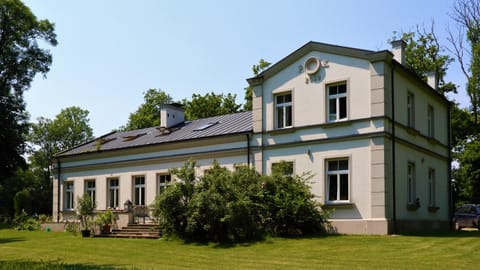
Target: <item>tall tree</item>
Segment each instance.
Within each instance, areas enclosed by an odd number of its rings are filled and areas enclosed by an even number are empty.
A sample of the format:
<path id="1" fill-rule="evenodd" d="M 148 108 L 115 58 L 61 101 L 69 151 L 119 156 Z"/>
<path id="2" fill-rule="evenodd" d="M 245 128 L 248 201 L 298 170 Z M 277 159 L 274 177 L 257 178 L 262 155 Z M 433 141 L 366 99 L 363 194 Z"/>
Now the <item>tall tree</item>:
<path id="1" fill-rule="evenodd" d="M 28 7 L 18 0 L 0 0 L 0 127 L 0 206 L 0 214 L 10 214 L 5 212 L 11 210 L 12 193 L 11 186 L 12 178 L 18 167 L 25 163 L 22 157 L 25 151 L 25 141 L 24 137 L 28 131 L 27 121 L 28 115 L 25 110 L 25 103 L 22 95 L 29 87 L 36 74 L 40 73 L 46 75 L 52 62 L 52 57 L 49 51 L 41 48 L 38 44 L 44 44 L 55 46 L 57 42 L 53 24 L 47 20 L 38 20 Z"/>
<path id="2" fill-rule="evenodd" d="M 253 91 L 252 87 L 249 86 L 245 88 L 245 103 L 243 107 L 243 110 L 247 111 L 251 111 L 252 109 L 252 104 L 253 96 L 252 91 Z M 260 59 L 258 64 L 253 65 L 252 68 L 253 75 L 256 76 L 262 71 L 269 67 L 271 64 L 270 62 L 263 60 L 265 59 Z"/>
<path id="3" fill-rule="evenodd" d="M 443 53 L 444 51 L 437 38 L 434 27 L 434 23 L 432 21 L 431 29 L 427 30 L 418 26 L 415 32 L 407 32 L 401 34 L 401 39 L 407 43 L 405 50 L 406 66 L 416 73 L 420 77 L 425 81 L 427 81 L 427 74 L 434 71 L 437 79 L 435 88 L 439 93 L 444 94 L 450 92 L 456 92 L 456 86 L 454 83 L 444 81 L 449 64 L 454 60 L 448 55 Z"/>
<path id="4" fill-rule="evenodd" d="M 457 0 L 454 9 L 453 14 L 451 14 L 452 19 L 457 23 L 457 27 L 458 33 L 456 34 L 449 30 L 449 40 L 453 48 L 452 51 L 456 57 L 460 65 L 461 69 L 467 80 L 466 92 L 470 100 L 472 113 L 474 117 L 475 124 L 478 128 L 479 122 L 478 115 L 480 112 L 480 0 Z M 469 47 L 465 46 L 465 42 L 469 43 Z"/>
<path id="5" fill-rule="evenodd" d="M 459 167 L 455 175 L 458 184 L 460 199 L 476 203 L 480 203 L 480 155 L 478 154 L 480 150 L 480 121 L 479 117 L 480 109 L 480 0 L 457 0 L 451 17 L 457 24 L 457 33 L 453 33 L 450 29 L 448 39 L 452 47 L 451 51 L 455 56 L 467 81 L 466 92 L 470 100 L 470 108 L 467 116 L 467 111 L 464 112 L 464 118 L 471 119 L 470 124 L 466 138 L 460 141 L 458 151 L 454 152 L 454 156 L 459 163 Z M 458 129 L 454 125 L 453 130 Z"/>
<path id="6" fill-rule="evenodd" d="M 50 178 L 50 165 L 55 154 L 68 149 L 92 139 L 92 129 L 89 124 L 88 111 L 75 106 L 64 109 L 52 120 L 47 118 L 39 117 L 37 123 L 32 123 L 28 138 L 29 142 L 33 144 L 32 151 L 29 158 L 30 162 L 29 169 L 22 173 L 25 184 L 21 192 L 29 191 L 33 205 L 31 208 L 33 212 L 42 213 L 51 213 L 52 189 Z"/>
<path id="7" fill-rule="evenodd" d="M 160 120 L 159 105 L 164 104 L 171 103 L 172 99 L 170 95 L 160 89 L 156 89 L 152 88 L 144 92 L 144 101 L 135 112 L 130 114 L 128 122 L 125 126 L 120 127 L 121 130 L 131 130 L 144 128 L 156 126 L 160 126 Z"/>
<path id="8" fill-rule="evenodd" d="M 239 112 L 241 105 L 235 103 L 236 95 L 228 93 L 227 95 L 221 94 L 216 94 L 213 92 L 205 94 L 204 96 L 197 94 L 193 94 L 191 101 L 184 99 L 183 102 L 185 106 L 185 118 L 189 120 L 193 120 L 203 118 L 233 113 Z"/>

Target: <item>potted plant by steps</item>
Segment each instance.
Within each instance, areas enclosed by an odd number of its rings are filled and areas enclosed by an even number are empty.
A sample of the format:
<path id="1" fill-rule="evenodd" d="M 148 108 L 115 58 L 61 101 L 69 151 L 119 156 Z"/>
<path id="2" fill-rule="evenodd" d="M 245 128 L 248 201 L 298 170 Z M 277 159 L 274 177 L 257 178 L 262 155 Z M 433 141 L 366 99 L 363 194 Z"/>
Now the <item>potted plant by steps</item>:
<path id="1" fill-rule="evenodd" d="M 114 212 L 113 214 L 112 210 L 108 209 L 108 210 L 99 214 L 98 213 L 97 220 L 98 224 L 100 225 L 102 234 L 107 234 L 111 233 L 111 226 L 114 222 L 115 218 Z"/>
<path id="2" fill-rule="evenodd" d="M 82 231 L 82 236 L 85 237 L 89 237 L 91 233 L 93 221 L 93 213 L 96 206 L 95 207 L 95 203 L 93 200 L 88 194 L 85 194 L 81 197 L 77 197 L 77 214 L 80 220 Z"/>

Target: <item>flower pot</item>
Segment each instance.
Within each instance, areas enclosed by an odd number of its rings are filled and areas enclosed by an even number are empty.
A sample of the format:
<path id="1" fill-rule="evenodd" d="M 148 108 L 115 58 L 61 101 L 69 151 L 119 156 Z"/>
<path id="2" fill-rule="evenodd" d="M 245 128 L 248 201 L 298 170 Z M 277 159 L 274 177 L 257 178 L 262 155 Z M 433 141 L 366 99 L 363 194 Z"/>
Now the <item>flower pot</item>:
<path id="1" fill-rule="evenodd" d="M 111 226 L 109 225 L 103 225 L 102 230 L 102 234 L 110 234 L 111 232 Z"/>
<path id="2" fill-rule="evenodd" d="M 82 237 L 90 237 L 91 231 L 89 230 L 82 230 L 81 233 L 82 233 Z"/>

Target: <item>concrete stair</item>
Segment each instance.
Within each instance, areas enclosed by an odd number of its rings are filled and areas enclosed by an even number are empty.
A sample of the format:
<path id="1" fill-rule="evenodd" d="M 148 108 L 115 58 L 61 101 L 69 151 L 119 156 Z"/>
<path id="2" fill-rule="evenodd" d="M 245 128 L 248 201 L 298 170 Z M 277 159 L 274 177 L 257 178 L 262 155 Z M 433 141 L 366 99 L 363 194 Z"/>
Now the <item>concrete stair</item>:
<path id="1" fill-rule="evenodd" d="M 127 226 L 120 229 L 113 229 L 110 234 L 104 234 L 96 235 L 96 237 L 122 238 L 130 238 L 153 239 L 159 239 L 161 236 L 160 231 L 157 225 L 151 224 L 128 224 Z"/>

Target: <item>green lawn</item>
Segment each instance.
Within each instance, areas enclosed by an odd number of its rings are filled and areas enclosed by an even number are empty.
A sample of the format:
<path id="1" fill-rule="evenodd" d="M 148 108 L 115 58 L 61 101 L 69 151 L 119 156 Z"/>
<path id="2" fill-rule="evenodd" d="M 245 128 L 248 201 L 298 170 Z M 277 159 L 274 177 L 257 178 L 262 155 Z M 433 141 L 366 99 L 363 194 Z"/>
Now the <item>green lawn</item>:
<path id="1" fill-rule="evenodd" d="M 16 231 L 8 229 L 0 229 L 0 269 L 111 269 L 117 267 L 130 269 L 134 268 L 145 269 L 296 269 L 379 269 L 476 269 L 480 263 L 480 231 L 465 231 L 433 236 L 335 236 L 295 239 L 272 238 L 261 242 L 229 246 L 186 244 L 180 241 L 123 239 L 89 238 L 76 237 L 65 233 Z"/>

